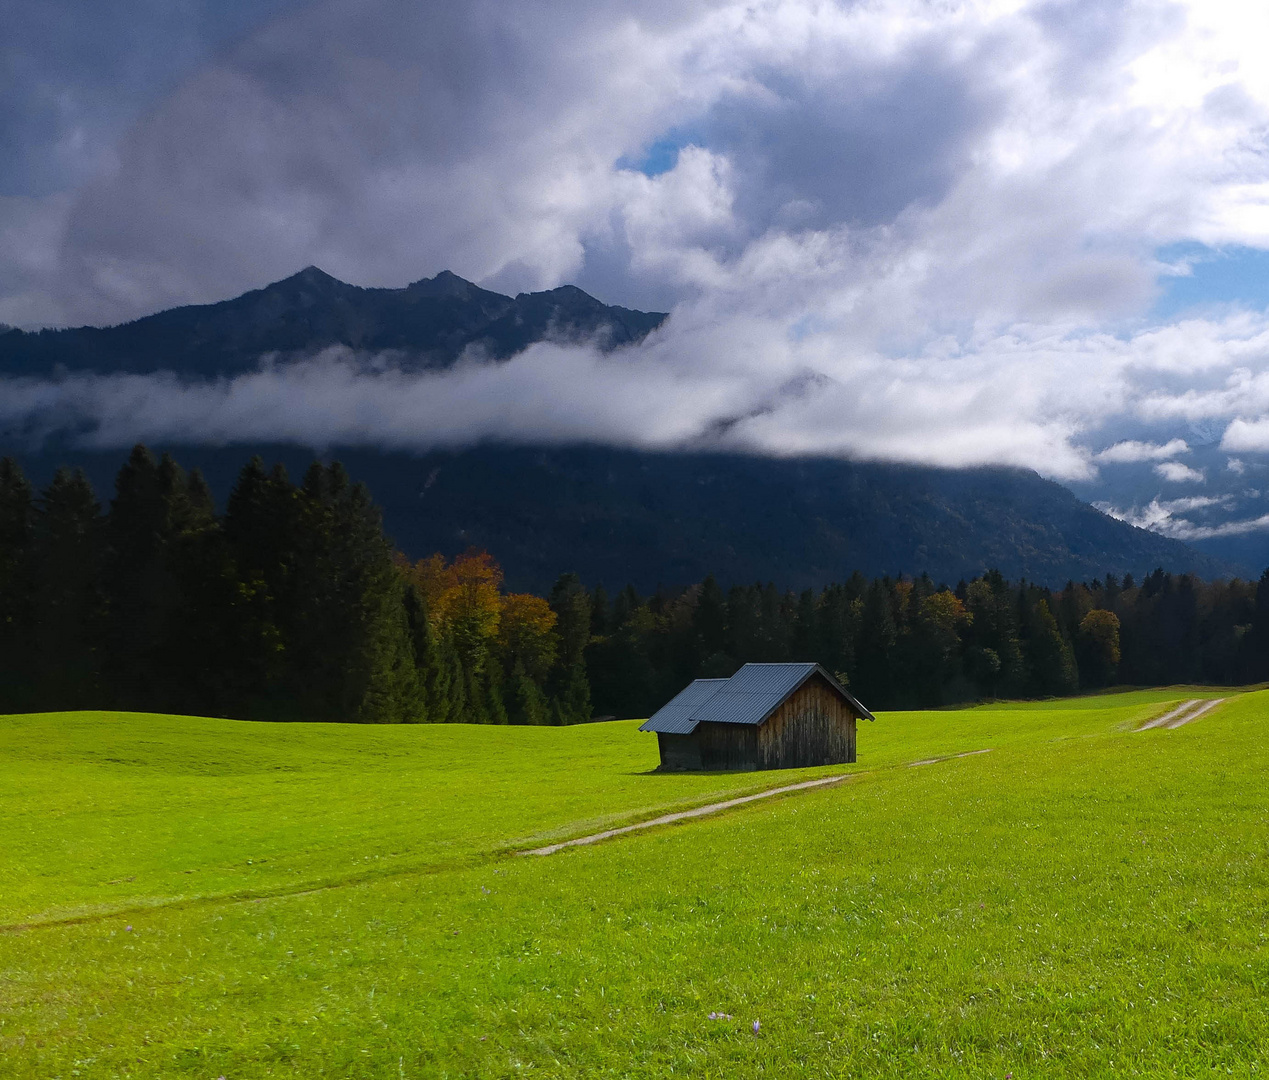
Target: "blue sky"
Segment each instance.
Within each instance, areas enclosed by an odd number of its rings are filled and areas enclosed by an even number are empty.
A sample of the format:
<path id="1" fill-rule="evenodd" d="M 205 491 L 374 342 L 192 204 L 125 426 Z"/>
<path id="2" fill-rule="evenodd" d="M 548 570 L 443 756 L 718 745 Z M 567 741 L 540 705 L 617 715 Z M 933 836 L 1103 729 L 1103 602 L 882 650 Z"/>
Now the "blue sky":
<path id="1" fill-rule="evenodd" d="M 1261 311 L 1269 307 L 1269 251 L 1238 245 L 1218 249 L 1195 243 L 1185 243 L 1167 247 L 1158 252 L 1159 261 L 1170 265 L 1186 263 L 1191 271 L 1185 275 L 1160 275 L 1161 294 L 1149 314 L 1154 320 L 1165 321 L 1203 312 L 1213 306 L 1235 305 Z"/>
<path id="2" fill-rule="evenodd" d="M 703 144 L 705 140 L 701 132 L 672 131 L 658 138 L 635 154 L 630 156 L 622 155 L 616 162 L 616 167 L 637 171 L 651 179 L 673 170 L 677 164 L 680 152 L 686 146 Z"/>

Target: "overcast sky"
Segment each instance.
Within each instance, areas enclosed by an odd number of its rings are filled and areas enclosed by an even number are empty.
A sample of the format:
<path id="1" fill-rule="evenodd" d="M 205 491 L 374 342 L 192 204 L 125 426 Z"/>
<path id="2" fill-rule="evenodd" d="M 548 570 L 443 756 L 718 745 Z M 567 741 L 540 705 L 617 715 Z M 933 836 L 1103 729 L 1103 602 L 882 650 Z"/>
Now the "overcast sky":
<path id="1" fill-rule="evenodd" d="M 176 304 L 224 299 L 314 264 L 353 284 L 398 286 L 445 269 L 507 293 L 574 282 L 608 302 L 672 311 L 664 330 L 620 360 L 542 346 L 497 370 L 409 380 L 336 354 L 298 371 L 265 371 L 228 386 L 188 386 L 178 378 L 5 385 L 0 418 L 88 415 L 101 443 L 184 434 L 222 440 L 286 437 L 422 445 L 489 437 L 608 440 L 636 445 L 733 444 L 775 453 L 822 452 L 949 464 L 996 462 L 1032 466 L 1162 531 L 1266 527 L 1259 476 L 1269 445 L 1269 7 L 1232 0 L 1051 2 L 878 0 L 866 3 L 567 0 L 405 4 L 400 0 L 115 2 L 0 0 L 0 320 L 22 327 L 115 322 Z"/>

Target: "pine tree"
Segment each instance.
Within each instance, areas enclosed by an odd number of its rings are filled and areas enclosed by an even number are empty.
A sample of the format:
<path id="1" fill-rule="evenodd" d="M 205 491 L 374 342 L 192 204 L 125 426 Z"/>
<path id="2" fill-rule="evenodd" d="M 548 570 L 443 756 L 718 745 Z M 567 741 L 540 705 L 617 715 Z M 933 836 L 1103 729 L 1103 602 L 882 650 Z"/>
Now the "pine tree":
<path id="1" fill-rule="evenodd" d="M 564 574 L 557 580 L 551 592 L 549 603 L 557 618 L 556 629 L 559 640 L 558 658 L 548 683 L 552 705 L 553 721 L 558 724 L 569 724 L 589 721 L 592 715 L 589 682 L 586 671 L 585 650 L 590 638 L 591 603 L 576 574 Z"/>
<path id="2" fill-rule="evenodd" d="M 173 607 L 175 589 L 166 552 L 167 518 L 155 459 L 148 449 L 138 444 L 116 476 L 116 490 L 107 521 L 106 571 L 103 579 L 107 593 L 108 619 L 104 658 L 111 700 L 120 708 L 161 710 L 165 704 L 159 682 L 161 675 L 158 654 L 165 642 Z"/>
<path id="3" fill-rule="evenodd" d="M 307 473 L 299 497 L 299 531 L 293 587 L 295 609 L 287 669 L 292 698 L 304 718 L 366 722 L 397 722 L 416 719 L 420 695 L 401 582 L 382 531 L 380 514 L 363 485 L 353 485 L 339 462 L 327 467 L 315 462 Z"/>
<path id="4" fill-rule="evenodd" d="M 1243 677 L 1249 682 L 1269 679 L 1269 568 L 1261 573 L 1255 588 L 1250 625 L 1243 642 Z"/>
<path id="5" fill-rule="evenodd" d="M 35 582 L 34 577 L 35 509 L 32 489 L 16 461 L 7 457 L 0 460 L 0 712 L 13 712 L 32 707 L 35 701 L 32 673 L 35 656 Z"/>
<path id="6" fill-rule="evenodd" d="M 1077 639 L 1079 667 L 1082 684 L 1087 687 L 1103 687 L 1114 683 L 1121 657 L 1120 646 L 1120 621 L 1114 613 L 1103 609 L 1092 609 L 1084 617 L 1080 625 Z"/>
<path id="7" fill-rule="evenodd" d="M 231 714 L 260 719 L 290 719 L 294 713 L 289 699 L 288 667 L 294 622 L 298 615 L 294 591 L 295 565 L 300 548 L 298 494 L 281 464 L 268 474 L 260 457 L 254 457 L 243 467 L 228 498 L 223 526 L 229 594 L 224 643 L 228 707 Z"/>
<path id="8" fill-rule="evenodd" d="M 100 505 L 83 471 L 60 469 L 41 496 L 34 524 L 36 610 L 34 675 L 40 709 L 85 709 L 100 703 L 101 693 L 98 680 L 99 646 L 104 624 L 105 602 L 100 581 L 104 536 Z"/>
<path id="9" fill-rule="evenodd" d="M 116 478 L 116 491 L 107 520 L 104 582 L 108 606 L 104 660 L 112 697 L 120 707 L 157 711 L 213 711 L 215 672 L 223 665 L 207 652 L 218 639 L 207 619 L 210 613 L 207 548 L 217 530 L 208 491 L 200 476 L 189 477 L 167 453 L 157 462 L 147 448 L 137 445 Z"/>
<path id="10" fill-rule="evenodd" d="M 821 663 L 837 675 L 851 679 L 855 667 L 854 644 L 856 634 L 850 596 L 843 585 L 831 585 L 823 591 L 816 609 L 817 631 Z"/>
<path id="11" fill-rule="evenodd" d="M 854 674 L 854 684 L 861 699 L 874 707 L 889 703 L 893 694 L 892 664 L 897 635 L 889 589 L 883 580 L 873 580 L 863 595 L 859 617 L 859 637 L 854 651 L 857 659 Z"/>
<path id="12" fill-rule="evenodd" d="M 547 723 L 551 718 L 550 704 L 542 690 L 534 680 L 528 675 L 522 662 L 517 659 L 508 682 L 507 709 L 510 722 L 518 724 L 539 725 Z"/>
<path id="13" fill-rule="evenodd" d="M 1075 658 L 1071 646 L 1062 636 L 1047 599 L 1041 594 L 1028 597 L 1024 608 L 1023 639 L 1028 669 L 1028 696 L 1058 696 L 1073 693 L 1078 689 L 1078 677 Z"/>

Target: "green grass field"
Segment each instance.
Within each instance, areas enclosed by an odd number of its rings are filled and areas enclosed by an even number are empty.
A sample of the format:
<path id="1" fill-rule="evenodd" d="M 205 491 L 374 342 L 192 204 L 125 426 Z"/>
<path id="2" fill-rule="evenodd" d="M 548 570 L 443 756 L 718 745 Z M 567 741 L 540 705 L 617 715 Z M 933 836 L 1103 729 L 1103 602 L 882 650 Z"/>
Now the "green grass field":
<path id="1" fill-rule="evenodd" d="M 656 742 L 625 722 L 565 729 L 260 725 L 181 717 L 86 713 L 0 717 L 0 1077 L 337 1077 L 702 1076 L 914 1077 L 1264 1076 L 1269 1073 L 1269 692 L 1242 693 L 1180 730 L 1132 730 L 1173 700 L 1219 694 L 1178 689 L 940 712 L 885 714 L 861 726 L 857 766 L 760 774 L 655 776 Z M 852 780 L 542 858 L 518 857 L 516 849 L 841 770 Z M 991 747 L 993 752 L 909 768 L 911 762 Z"/>

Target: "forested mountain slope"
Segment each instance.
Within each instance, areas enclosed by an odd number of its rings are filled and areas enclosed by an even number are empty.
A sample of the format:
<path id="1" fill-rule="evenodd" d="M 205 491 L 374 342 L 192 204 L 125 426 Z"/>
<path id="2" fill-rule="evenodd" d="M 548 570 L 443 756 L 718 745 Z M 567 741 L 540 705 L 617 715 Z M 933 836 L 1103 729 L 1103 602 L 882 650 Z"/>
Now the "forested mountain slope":
<path id="1" fill-rule="evenodd" d="M 438 550 L 450 556 L 476 545 L 497 557 L 512 588 L 545 592 L 560 572 L 576 571 L 587 584 L 634 585 L 642 591 L 696 582 L 712 572 L 723 584 L 771 581 L 782 587 L 803 588 L 846 579 L 856 569 L 869 576 L 925 573 L 950 584 L 996 567 L 1007 576 L 1053 585 L 1128 572 L 1139 575 L 1158 567 L 1212 578 L 1231 572 L 1258 574 L 1258 567 L 1230 567 L 1180 542 L 1116 521 L 1031 471 L 1004 469 L 953 470 L 821 459 L 775 459 L 704 453 L 653 453 L 598 447 L 539 448 L 488 446 L 425 455 L 347 448 L 328 451 L 369 487 L 384 512 L 386 529 L 398 546 L 415 558 Z M 284 463 L 298 478 L 313 458 L 307 449 L 276 446 L 215 448 L 179 446 L 170 448 L 185 466 L 202 468 L 221 504 L 244 460 L 253 452 Z M 43 484 L 61 462 L 84 465 L 100 495 L 108 498 L 121 453 L 76 451 L 20 456 L 31 477 Z"/>

